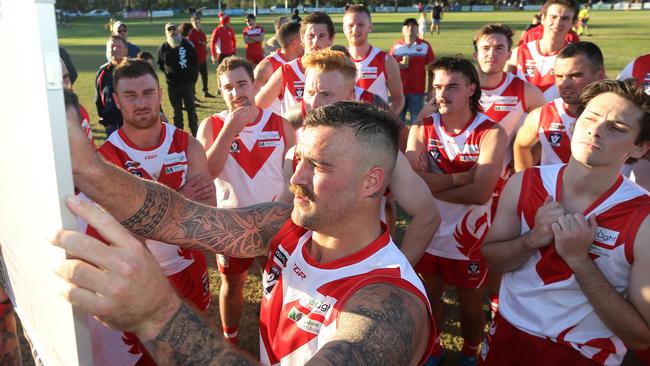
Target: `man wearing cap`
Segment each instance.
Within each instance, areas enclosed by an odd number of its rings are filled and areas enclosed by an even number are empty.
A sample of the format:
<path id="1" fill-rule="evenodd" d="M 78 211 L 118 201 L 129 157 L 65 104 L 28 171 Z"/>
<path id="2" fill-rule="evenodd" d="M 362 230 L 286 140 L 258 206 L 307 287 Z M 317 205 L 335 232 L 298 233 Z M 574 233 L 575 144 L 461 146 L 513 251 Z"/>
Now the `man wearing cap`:
<path id="1" fill-rule="evenodd" d="M 252 14 L 247 14 L 246 21 L 247 26 L 243 30 L 243 38 L 246 45 L 246 59 L 254 66 L 258 64 L 264 57 L 264 51 L 262 47 L 262 43 L 264 39 L 265 29 L 261 26 L 256 24 L 256 17 Z"/>
<path id="2" fill-rule="evenodd" d="M 158 65 L 160 70 L 164 72 L 167 84 L 167 91 L 169 99 L 174 111 L 173 121 L 176 127 L 183 130 L 183 119 L 182 108 L 184 104 L 187 110 L 189 126 L 193 136 L 196 136 L 198 122 L 194 102 L 194 85 L 198 71 L 197 64 L 197 54 L 192 44 L 181 36 L 175 23 L 168 23 L 165 25 L 166 37 L 166 41 L 158 48 Z"/>
<path id="3" fill-rule="evenodd" d="M 128 29 L 126 24 L 120 21 L 117 21 L 111 26 L 112 34 L 122 37 L 126 41 L 127 45 L 127 58 L 135 58 L 138 54 L 141 51 L 139 47 L 135 45 L 128 41 Z M 110 62 L 110 55 L 107 54 L 107 58 Z"/>
<path id="4" fill-rule="evenodd" d="M 225 58 L 234 55 L 236 52 L 236 43 L 234 30 L 230 25 L 230 17 L 224 14 L 219 16 L 220 20 L 220 25 L 213 30 L 211 37 L 211 43 L 210 47 L 212 63 L 214 64 L 218 64 Z"/>
<path id="5" fill-rule="evenodd" d="M 406 122 L 406 118 L 407 110 L 410 114 L 409 121 L 410 125 L 414 123 L 418 114 L 423 107 L 425 96 L 427 90 L 430 98 L 432 87 L 431 89 L 432 78 L 430 67 L 435 60 L 435 56 L 429 43 L 417 37 L 418 31 L 418 24 L 415 18 L 408 18 L 403 22 L 402 31 L 402 38 L 394 44 L 389 53 L 398 61 L 399 65 L 405 101 L 404 107 L 400 114 L 400 118 Z"/>
<path id="6" fill-rule="evenodd" d="M 191 17 L 191 21 L 193 28 L 190 32 L 188 39 L 190 40 L 195 47 L 197 55 L 197 63 L 198 71 L 201 76 L 203 88 L 203 98 L 214 98 L 214 95 L 210 94 L 208 86 L 207 55 L 207 40 L 205 32 L 201 28 L 201 17 L 196 14 Z"/>

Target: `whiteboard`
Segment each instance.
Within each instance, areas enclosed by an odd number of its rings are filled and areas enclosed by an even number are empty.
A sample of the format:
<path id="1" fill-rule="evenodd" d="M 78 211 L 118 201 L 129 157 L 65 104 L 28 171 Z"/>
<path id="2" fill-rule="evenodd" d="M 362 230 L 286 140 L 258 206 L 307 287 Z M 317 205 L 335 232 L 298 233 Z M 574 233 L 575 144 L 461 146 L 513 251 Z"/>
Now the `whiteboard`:
<path id="1" fill-rule="evenodd" d="M 75 229 L 75 220 L 63 203 L 63 198 L 73 193 L 73 187 L 63 98 L 56 26 L 53 0 L 0 0 L 0 33 L 6 35 L 0 59 L 0 183 L 0 243 L 4 260 L 2 274 L 10 284 L 7 291 L 16 307 L 16 311 L 35 348 L 45 365 L 61 366 L 92 365 L 90 338 L 86 323 L 87 314 L 73 308 L 60 294 L 61 281 L 53 272 L 55 266 L 65 255 L 63 251 L 49 244 L 48 239 L 52 238 L 58 228 Z"/>

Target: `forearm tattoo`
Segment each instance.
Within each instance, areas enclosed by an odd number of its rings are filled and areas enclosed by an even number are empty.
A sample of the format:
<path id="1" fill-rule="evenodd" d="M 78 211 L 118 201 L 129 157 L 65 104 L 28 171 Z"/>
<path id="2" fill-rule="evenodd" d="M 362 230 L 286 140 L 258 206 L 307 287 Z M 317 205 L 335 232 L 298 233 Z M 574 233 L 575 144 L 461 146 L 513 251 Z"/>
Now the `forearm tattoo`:
<path id="1" fill-rule="evenodd" d="M 213 251 L 236 257 L 253 257 L 267 254 L 269 241 L 291 215 L 291 205 L 277 202 L 264 203 L 244 208 L 234 209 L 219 209 L 199 204 L 185 199 L 175 192 L 157 184 L 146 183 L 147 192 L 146 197 L 140 209 L 133 215 L 122 222 L 125 227 L 139 236 L 195 249 Z"/>
<path id="2" fill-rule="evenodd" d="M 223 338 L 216 329 L 212 328 L 194 311 L 187 304 L 182 303 L 178 310 L 153 340 L 144 342 L 146 348 L 160 366 L 173 365 L 256 365 L 259 364 L 246 355 L 238 351 Z"/>
<path id="3" fill-rule="evenodd" d="M 364 288 L 363 293 L 358 293 L 364 300 L 350 309 L 346 308 L 340 318 L 340 327 L 334 340 L 328 343 L 310 360 L 309 365 L 407 365 L 413 361 L 414 353 L 417 349 L 417 336 L 427 336 L 427 334 L 417 334 L 416 324 L 422 324 L 428 317 L 424 305 L 412 296 L 393 286 L 377 285 Z"/>

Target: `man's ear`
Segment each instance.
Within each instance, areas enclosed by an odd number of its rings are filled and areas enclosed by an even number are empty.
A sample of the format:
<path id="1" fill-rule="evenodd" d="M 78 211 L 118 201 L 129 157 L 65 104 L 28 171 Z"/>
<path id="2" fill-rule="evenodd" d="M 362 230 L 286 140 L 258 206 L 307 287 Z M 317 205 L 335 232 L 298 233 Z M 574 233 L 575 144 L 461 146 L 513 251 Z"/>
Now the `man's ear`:
<path id="1" fill-rule="evenodd" d="M 378 198 L 383 195 L 384 191 L 385 172 L 383 168 L 379 167 L 372 167 L 365 175 L 363 190 L 363 196 L 371 198 Z"/>

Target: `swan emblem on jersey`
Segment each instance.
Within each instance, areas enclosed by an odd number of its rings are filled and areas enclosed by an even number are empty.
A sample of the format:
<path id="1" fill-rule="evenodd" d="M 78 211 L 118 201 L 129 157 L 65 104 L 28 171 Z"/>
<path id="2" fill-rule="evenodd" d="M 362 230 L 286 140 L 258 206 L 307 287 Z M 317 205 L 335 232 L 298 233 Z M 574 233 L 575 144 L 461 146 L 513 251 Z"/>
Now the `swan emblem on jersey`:
<path id="1" fill-rule="evenodd" d="M 471 229 L 469 224 L 470 218 L 474 209 L 470 209 L 463 217 L 460 223 L 456 228 L 454 232 L 454 238 L 458 244 L 458 250 L 464 255 L 469 258 L 475 257 L 475 252 L 480 250 L 481 247 L 473 244 L 482 242 L 488 231 L 489 227 L 489 219 L 488 214 L 486 211 L 474 221 L 473 229 Z"/>
<path id="2" fill-rule="evenodd" d="M 554 131 L 549 134 L 549 142 L 551 145 L 552 146 L 560 146 L 560 144 L 562 136 L 560 132 Z"/>

